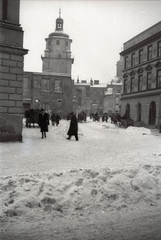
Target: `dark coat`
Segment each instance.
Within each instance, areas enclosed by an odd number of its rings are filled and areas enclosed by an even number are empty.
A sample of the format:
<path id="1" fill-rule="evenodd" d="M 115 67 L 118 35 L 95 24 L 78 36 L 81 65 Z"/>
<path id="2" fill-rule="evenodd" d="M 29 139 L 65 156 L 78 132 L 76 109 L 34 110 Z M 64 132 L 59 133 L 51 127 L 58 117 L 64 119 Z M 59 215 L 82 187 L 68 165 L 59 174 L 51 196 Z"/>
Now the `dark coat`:
<path id="1" fill-rule="evenodd" d="M 61 119 L 59 115 L 57 113 L 55 117 L 56 124 L 59 124 L 59 122 Z"/>
<path id="2" fill-rule="evenodd" d="M 69 129 L 67 135 L 71 136 L 74 135 L 74 136 L 78 134 L 78 122 L 76 116 L 77 115 L 72 115 Z"/>
<path id="3" fill-rule="evenodd" d="M 46 113 L 42 114 L 41 112 L 39 115 L 39 121 L 40 131 L 43 132 L 48 132 L 49 119 L 49 115 Z"/>

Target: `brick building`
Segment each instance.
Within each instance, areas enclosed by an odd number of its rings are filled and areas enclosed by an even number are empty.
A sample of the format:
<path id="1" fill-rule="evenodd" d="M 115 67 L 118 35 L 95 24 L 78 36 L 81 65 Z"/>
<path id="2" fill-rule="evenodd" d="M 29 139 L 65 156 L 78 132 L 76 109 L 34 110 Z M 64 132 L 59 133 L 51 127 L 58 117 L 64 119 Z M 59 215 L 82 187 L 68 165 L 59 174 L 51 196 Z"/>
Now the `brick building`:
<path id="1" fill-rule="evenodd" d="M 123 91 L 121 99 L 121 113 L 122 115 L 126 113 L 129 116 L 139 125 L 150 125 L 158 127 L 161 116 L 161 22 L 159 22 L 156 24 L 124 43 L 124 47 L 122 52 L 120 54 L 124 58 L 123 79 Z"/>
<path id="2" fill-rule="evenodd" d="M 20 0 L 0 0 L 0 141 L 22 141 L 22 128 L 23 108 L 22 104 L 23 88 L 23 68 L 24 56 L 28 51 L 23 48 L 23 31 L 19 23 L 19 14 Z"/>

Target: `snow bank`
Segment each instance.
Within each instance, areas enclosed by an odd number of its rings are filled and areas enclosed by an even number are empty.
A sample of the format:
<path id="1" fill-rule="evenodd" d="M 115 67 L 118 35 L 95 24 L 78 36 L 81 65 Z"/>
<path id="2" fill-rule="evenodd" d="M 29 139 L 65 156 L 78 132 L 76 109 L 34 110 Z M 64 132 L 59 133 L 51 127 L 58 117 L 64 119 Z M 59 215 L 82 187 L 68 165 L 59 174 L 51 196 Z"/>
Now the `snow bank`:
<path id="1" fill-rule="evenodd" d="M 108 168 L 101 169 L 97 171 L 86 169 L 74 169 L 68 172 L 55 173 L 51 174 L 21 175 L 11 177 L 1 178 L 0 192 L 1 196 L 1 201 L 0 220 L 10 217 L 22 217 L 27 219 L 36 216 L 43 219 L 44 214 L 49 214 L 53 217 L 60 217 L 76 215 L 89 215 L 93 212 L 111 210 L 115 209 L 120 210 L 134 204 L 136 204 L 142 201 L 149 205 L 147 206 L 157 205 L 159 200 L 161 200 L 161 166 L 140 165 L 138 168 L 132 169 L 111 170 Z"/>
<path id="2" fill-rule="evenodd" d="M 142 127 L 136 127 L 130 126 L 124 131 L 129 134 L 144 135 L 151 135 L 151 131 L 149 129 Z"/>

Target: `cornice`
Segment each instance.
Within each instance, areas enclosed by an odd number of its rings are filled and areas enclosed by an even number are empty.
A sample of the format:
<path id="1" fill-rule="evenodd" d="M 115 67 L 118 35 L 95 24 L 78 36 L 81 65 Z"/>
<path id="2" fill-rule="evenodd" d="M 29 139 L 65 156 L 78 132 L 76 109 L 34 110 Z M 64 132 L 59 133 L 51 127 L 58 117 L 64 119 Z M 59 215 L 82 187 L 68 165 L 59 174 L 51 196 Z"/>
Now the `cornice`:
<path id="1" fill-rule="evenodd" d="M 121 52 L 120 53 L 121 56 L 124 56 L 141 48 L 144 47 L 144 46 L 149 44 L 160 38 L 161 38 L 161 31 L 148 38 L 136 44 L 135 44 L 132 46 Z"/>
<path id="2" fill-rule="evenodd" d="M 121 100 L 135 98 L 141 97 L 145 97 L 157 95 L 161 95 L 161 88 L 157 89 L 159 88 L 155 89 L 157 88 L 153 89 L 152 88 L 149 92 L 149 90 L 145 90 L 141 92 L 136 92 L 132 93 L 124 94 L 121 95 Z"/>

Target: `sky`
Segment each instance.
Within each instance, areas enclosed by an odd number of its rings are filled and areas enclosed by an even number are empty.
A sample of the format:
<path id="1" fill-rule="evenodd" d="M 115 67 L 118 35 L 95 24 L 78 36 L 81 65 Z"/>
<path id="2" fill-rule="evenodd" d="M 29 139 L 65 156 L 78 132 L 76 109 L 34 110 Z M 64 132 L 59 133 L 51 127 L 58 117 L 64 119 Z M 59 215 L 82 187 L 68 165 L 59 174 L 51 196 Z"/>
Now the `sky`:
<path id="1" fill-rule="evenodd" d="M 99 80 L 101 84 L 109 82 L 116 77 L 116 64 L 120 57 L 120 53 L 123 48 L 123 44 L 127 41 L 148 28 L 161 21 L 161 1 L 106 1 L 108 0 L 101 1 L 95 0 L 91 1 L 69 0 L 64 1 L 46 0 L 20 0 L 20 23 L 24 33 L 24 41 L 23 48 L 30 50 L 24 59 L 24 71 L 42 72 L 42 64 L 41 55 L 44 55 L 44 51 L 46 47 L 46 43 L 45 38 L 47 38 L 49 34 L 55 31 L 56 20 L 59 16 L 59 8 L 61 8 L 61 16 L 64 21 L 64 32 L 67 33 L 72 40 L 71 51 L 74 58 L 74 62 L 72 66 L 72 79 L 76 80 L 79 75 L 79 80 Z"/>

